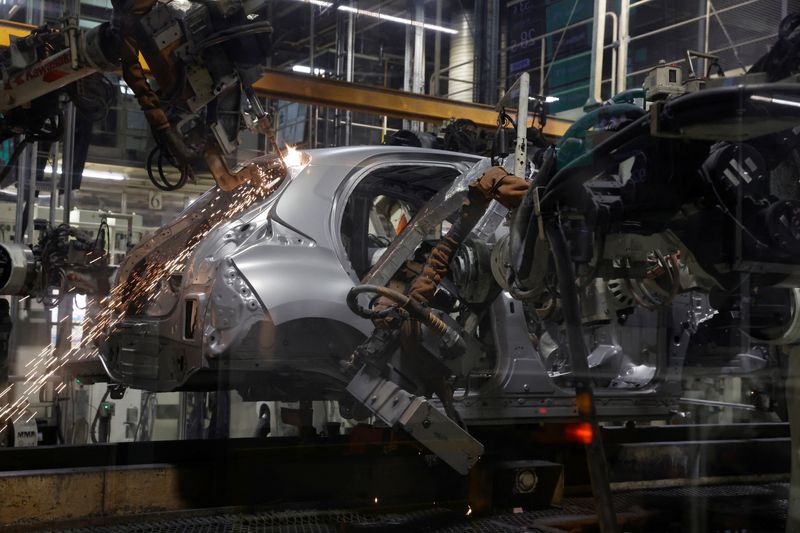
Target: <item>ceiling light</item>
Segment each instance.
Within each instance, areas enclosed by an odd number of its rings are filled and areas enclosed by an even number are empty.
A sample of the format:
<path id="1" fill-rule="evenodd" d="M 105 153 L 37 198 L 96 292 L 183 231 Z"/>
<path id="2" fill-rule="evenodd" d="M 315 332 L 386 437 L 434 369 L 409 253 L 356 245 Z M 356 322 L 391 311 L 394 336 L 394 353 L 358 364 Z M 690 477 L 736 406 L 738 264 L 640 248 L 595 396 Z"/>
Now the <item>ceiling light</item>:
<path id="1" fill-rule="evenodd" d="M 82 177 L 87 178 L 120 181 L 126 178 L 124 174 L 118 172 L 104 171 L 92 169 L 84 169 L 82 173 Z M 52 173 L 52 166 L 48 163 L 44 169 L 44 173 Z M 60 164 L 57 171 L 59 174 L 63 171 Z"/>
<path id="2" fill-rule="evenodd" d="M 124 180 L 126 176 L 124 174 L 116 172 L 95 170 L 91 169 L 84 169 L 82 176 L 85 178 L 89 178 L 110 180 L 119 181 Z"/>
<path id="3" fill-rule="evenodd" d="M 299 73 L 310 74 L 312 69 L 308 66 L 302 65 L 292 65 L 292 70 Z M 325 74 L 325 70 L 318 68 L 314 68 L 314 74 L 318 76 Z"/>
<path id="4" fill-rule="evenodd" d="M 450 34 L 458 34 L 459 32 L 453 29 L 434 24 L 430 24 L 401 17 L 389 15 L 384 13 L 367 10 L 344 5 L 340 5 L 336 8 L 341 11 L 376 18 L 382 20 L 399 23 L 428 30 L 437 31 Z M 335 4 L 322 0 L 297 0 L 302 2 L 326 8 L 332 7 Z"/>
<path id="5" fill-rule="evenodd" d="M 560 98 L 556 96 L 546 96 L 543 100 L 547 103 L 551 103 L 556 102 L 560 100 Z M 541 96 L 532 96 L 528 98 L 530 99 L 528 100 L 541 100 L 542 98 Z"/>

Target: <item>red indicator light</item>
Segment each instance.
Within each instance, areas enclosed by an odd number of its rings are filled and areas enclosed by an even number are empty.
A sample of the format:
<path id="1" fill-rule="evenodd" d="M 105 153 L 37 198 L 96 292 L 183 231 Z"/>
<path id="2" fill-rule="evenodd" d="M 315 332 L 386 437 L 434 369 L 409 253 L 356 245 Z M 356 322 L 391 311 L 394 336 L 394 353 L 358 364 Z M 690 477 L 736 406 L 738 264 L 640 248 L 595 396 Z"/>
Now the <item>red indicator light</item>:
<path id="1" fill-rule="evenodd" d="M 538 409 L 538 413 L 541 414 L 547 414 L 548 411 L 546 407 L 539 407 Z"/>
<path id="2" fill-rule="evenodd" d="M 567 440 L 588 444 L 592 442 L 593 438 L 593 427 L 587 422 L 580 423 L 567 425 L 565 429 L 565 433 Z"/>

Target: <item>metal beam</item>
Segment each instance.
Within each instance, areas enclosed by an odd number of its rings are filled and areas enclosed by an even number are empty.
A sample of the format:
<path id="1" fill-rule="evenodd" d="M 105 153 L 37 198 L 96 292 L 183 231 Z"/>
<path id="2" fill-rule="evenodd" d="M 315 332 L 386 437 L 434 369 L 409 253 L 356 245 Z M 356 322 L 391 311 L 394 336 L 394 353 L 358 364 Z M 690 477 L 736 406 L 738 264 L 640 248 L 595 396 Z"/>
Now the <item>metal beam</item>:
<path id="1" fill-rule="evenodd" d="M 268 70 L 253 86 L 258 95 L 321 106 L 388 116 L 395 118 L 433 123 L 439 123 L 457 118 L 469 119 L 481 127 L 494 128 L 497 123 L 497 113 L 492 106 L 462 102 L 444 98 L 412 93 L 363 84 L 346 82 L 283 71 Z M 10 35 L 25 36 L 33 26 L 0 19 L 0 46 L 9 44 Z M 545 135 L 560 137 L 572 123 L 568 121 L 550 117 L 544 130 Z"/>
<path id="2" fill-rule="evenodd" d="M 17 37 L 23 37 L 29 34 L 36 26 L 7 20 L 0 20 L 0 46 L 8 47 L 12 36 Z"/>
<path id="3" fill-rule="evenodd" d="M 368 113 L 388 116 L 396 118 L 434 123 L 460 118 L 468 119 L 480 126 L 494 128 L 497 124 L 497 113 L 492 106 L 455 101 L 444 98 L 412 93 L 363 84 L 343 82 L 331 79 L 279 71 L 268 70 L 253 86 L 256 92 L 261 96 Z M 544 130 L 545 135 L 560 137 L 572 123 L 567 121 L 550 117 Z"/>

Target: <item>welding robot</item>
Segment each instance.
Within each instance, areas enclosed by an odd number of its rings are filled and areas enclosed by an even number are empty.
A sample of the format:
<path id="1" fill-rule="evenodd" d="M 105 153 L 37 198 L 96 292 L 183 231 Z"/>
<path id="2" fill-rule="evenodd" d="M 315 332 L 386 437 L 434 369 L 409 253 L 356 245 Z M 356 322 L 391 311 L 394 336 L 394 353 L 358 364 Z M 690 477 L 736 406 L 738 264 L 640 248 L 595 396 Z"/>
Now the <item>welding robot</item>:
<path id="1" fill-rule="evenodd" d="M 60 187 L 78 189 L 91 137 L 92 122 L 105 116 L 116 89 L 102 72 L 120 73 L 142 108 L 156 143 L 145 162 L 148 175 L 155 187 L 167 191 L 178 190 L 194 177 L 195 169 L 207 167 L 221 190 L 229 191 L 252 178 L 252 165 L 232 170 L 225 159 L 236 151 L 239 133 L 243 127 L 265 136 L 267 145 L 276 147 L 269 118 L 251 86 L 261 76 L 263 64 L 270 52 L 272 27 L 265 19 L 265 0 L 180 1 L 122 0 L 113 2 L 113 19 L 89 30 L 80 28 L 76 16 L 38 27 L 25 37 L 12 38 L 10 46 L 0 53 L 0 141 L 15 140 L 8 164 L 0 172 L 0 187 L 9 186 L 14 179 L 13 170 L 26 146 L 37 141 L 40 155 L 50 152 L 50 145 L 62 139 L 67 123 L 67 102 L 73 103 L 78 112 L 71 115 L 75 134 L 69 156 L 64 157 L 64 176 L 71 175 Z M 107 295 L 112 268 L 108 266 L 103 226 L 95 236 L 63 224 L 53 228 L 45 221 L 36 221 L 34 230 L 39 232 L 39 242 L 31 247 L 13 246 L 0 252 L 4 281 L 19 289 L 33 281 L 20 265 L 36 270 L 37 295 L 48 305 L 56 305 L 52 289 Z M 175 167 L 180 177 L 170 180 L 164 168 Z M 42 178 L 46 161 L 39 161 L 37 181 Z M 0 366 L 0 379 L 9 375 L 5 361 Z M 9 323 L 7 307 L 1 322 Z"/>
<path id="2" fill-rule="evenodd" d="M 109 84 L 100 72 L 119 72 L 136 97 L 157 142 L 146 161 L 148 174 L 155 187 L 164 190 L 177 190 L 193 177 L 193 169 L 205 163 L 221 190 L 229 191 L 251 177 L 248 166 L 233 171 L 224 158 L 234 153 L 242 125 L 265 136 L 272 146 L 275 141 L 269 126 L 269 119 L 251 85 L 261 76 L 264 61 L 270 52 L 272 26 L 263 18 L 264 0 L 181 1 L 123 0 L 113 2 L 113 19 L 89 30 L 79 28 L 77 18 L 71 17 L 36 28 L 27 37 L 14 39 L 0 57 L 2 84 L 0 91 L 0 140 L 18 136 L 20 140 L 11 158 L 10 169 L 28 141 L 56 141 L 64 130 L 64 107 L 61 96 L 67 94 L 79 109 L 96 107 L 98 99 L 102 100 Z M 84 147 L 77 149 L 72 174 L 79 177 L 85 161 L 89 137 L 84 130 L 75 133 L 86 141 Z M 181 177 L 171 182 L 163 168 L 170 165 L 178 169 Z M 158 87 L 153 89 L 141 57 Z"/>

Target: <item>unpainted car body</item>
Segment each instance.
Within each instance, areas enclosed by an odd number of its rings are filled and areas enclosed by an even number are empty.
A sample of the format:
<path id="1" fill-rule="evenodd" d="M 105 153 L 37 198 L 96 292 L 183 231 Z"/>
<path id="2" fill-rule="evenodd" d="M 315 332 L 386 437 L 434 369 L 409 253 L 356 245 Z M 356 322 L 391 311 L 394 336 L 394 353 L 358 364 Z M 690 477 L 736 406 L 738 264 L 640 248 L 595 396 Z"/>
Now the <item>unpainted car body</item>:
<path id="1" fill-rule="evenodd" d="M 431 150 L 396 147 L 355 147 L 307 151 L 305 164 L 290 169 L 291 175 L 272 196 L 215 228 L 200 242 L 184 269 L 163 282 L 143 313 L 127 315 L 103 346 L 101 358 L 111 379 L 129 386 L 156 391 L 238 389 L 245 399 L 304 400 L 349 400 L 342 365 L 375 325 L 351 312 L 344 301 L 349 290 L 360 281 L 385 285 L 402 265 L 462 203 L 470 175 L 489 167 L 489 161 L 475 156 Z M 539 418 L 569 418 L 575 416 L 574 392 L 548 364 L 545 342 L 533 345 L 525 307 L 498 287 L 492 304 L 481 311 L 480 338 L 486 350 L 457 386 L 456 405 L 462 418 L 475 424 Z M 668 324 L 683 320 L 689 308 L 698 305 L 696 294 L 681 295 L 668 310 L 642 311 L 623 327 L 612 324 L 591 328 L 592 365 L 596 372 L 609 374 L 607 386 L 597 389 L 599 416 L 626 418 L 666 416 L 675 407 L 680 391 L 682 361 L 690 338 L 672 339 Z M 387 249 L 376 250 L 365 243 L 356 251 L 356 232 L 349 238 L 346 218 L 357 212 L 357 195 L 390 196 L 408 205 L 415 216 Z M 506 232 L 503 209 L 496 205 L 477 228 L 481 238 L 492 244 Z M 175 225 L 201 211 L 215 192 L 211 191 L 177 219 Z"/>

